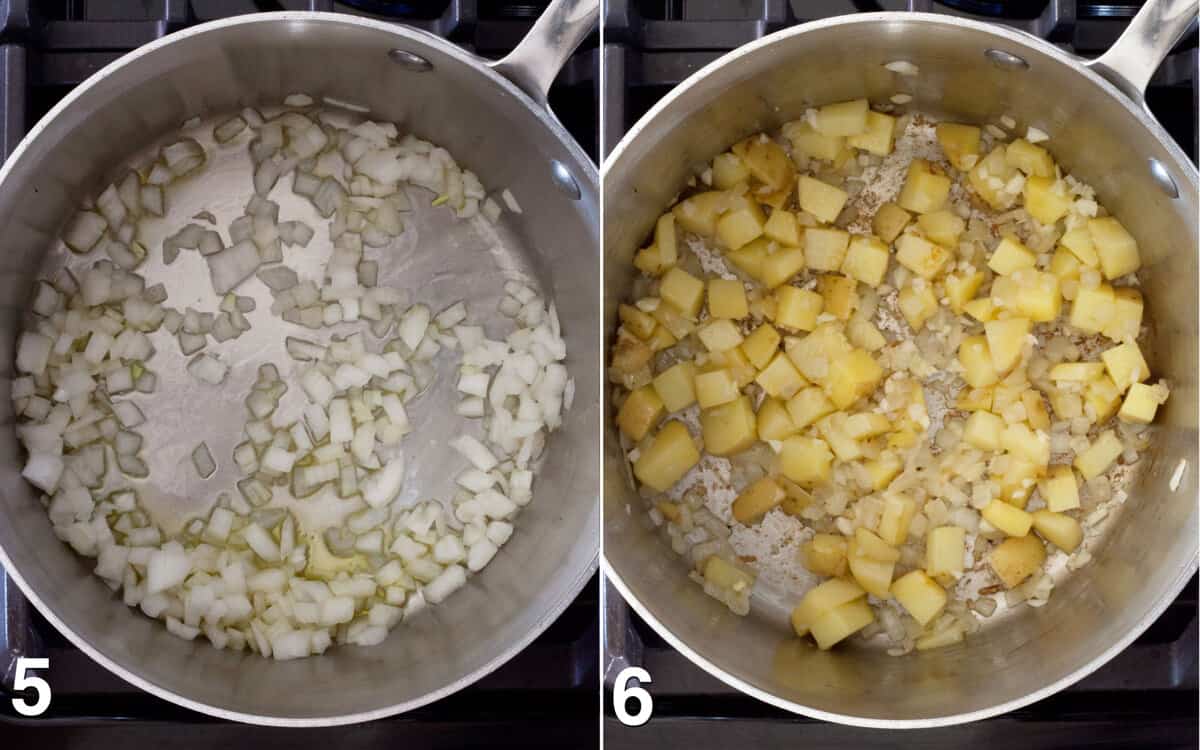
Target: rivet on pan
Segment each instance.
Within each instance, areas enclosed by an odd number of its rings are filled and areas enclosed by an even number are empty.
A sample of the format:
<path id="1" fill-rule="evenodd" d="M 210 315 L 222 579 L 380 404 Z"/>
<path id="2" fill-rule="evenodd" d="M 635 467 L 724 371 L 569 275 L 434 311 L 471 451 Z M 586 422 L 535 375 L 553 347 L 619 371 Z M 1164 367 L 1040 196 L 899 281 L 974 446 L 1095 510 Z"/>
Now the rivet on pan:
<path id="1" fill-rule="evenodd" d="M 433 65 L 425 58 L 409 51 L 398 49 L 391 49 L 388 53 L 388 57 L 394 62 L 409 70 L 416 72 L 426 72 L 433 69 Z"/>
<path id="2" fill-rule="evenodd" d="M 1176 183 L 1169 173 L 1167 169 L 1161 162 L 1154 158 L 1148 159 L 1151 175 L 1155 182 L 1164 193 L 1169 197 L 1174 199 L 1179 197 L 1179 191 Z"/>
<path id="3" fill-rule="evenodd" d="M 984 53 L 987 58 L 999 68 L 1007 70 L 1027 70 L 1030 66 L 1026 60 L 1018 56 L 1000 49 L 988 48 Z"/>
<path id="4" fill-rule="evenodd" d="M 566 166 L 557 160 L 551 160 L 551 174 L 554 181 L 561 191 L 574 200 L 579 200 L 581 197 L 581 191 L 578 184 Z"/>

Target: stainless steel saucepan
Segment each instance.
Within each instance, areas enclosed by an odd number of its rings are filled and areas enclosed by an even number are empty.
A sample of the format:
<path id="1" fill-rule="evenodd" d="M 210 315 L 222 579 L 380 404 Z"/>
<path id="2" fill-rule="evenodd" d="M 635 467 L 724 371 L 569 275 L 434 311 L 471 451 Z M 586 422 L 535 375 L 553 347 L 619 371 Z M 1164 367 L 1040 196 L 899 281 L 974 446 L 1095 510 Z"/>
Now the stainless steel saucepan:
<path id="1" fill-rule="evenodd" d="M 631 487 L 616 433 L 609 420 L 605 435 L 604 570 L 631 605 L 677 649 L 728 684 L 782 708 L 833 721 L 879 727 L 935 726 L 970 721 L 1028 704 L 1079 680 L 1117 654 L 1151 624 L 1187 582 L 1197 567 L 1197 170 L 1150 114 L 1141 95 L 1156 67 L 1196 16 L 1195 0 L 1148 2 L 1118 42 L 1101 58 L 1087 63 L 1025 33 L 948 16 L 908 13 L 860 14 L 801 25 L 746 46 L 705 67 L 657 104 L 621 141 L 604 167 L 605 330 L 615 331 L 616 309 L 632 282 L 631 255 L 697 167 L 741 138 L 801 116 L 807 107 L 862 97 L 881 103 L 902 89 L 913 96 L 912 108 L 968 122 L 994 122 L 1004 114 L 1052 134 L 1051 148 L 1057 160 L 1095 188 L 1100 199 L 1140 240 L 1155 372 L 1170 380 L 1173 389 L 1145 470 L 1091 564 L 1061 581 L 1044 607 L 1023 609 L 997 627 L 988 627 L 957 646 L 895 658 L 867 648 L 818 652 L 762 618 L 734 616 L 687 578 L 687 566 L 649 525 L 642 502 Z M 919 66 L 919 75 L 906 83 L 883 65 L 901 59 Z"/>
<path id="2" fill-rule="evenodd" d="M 139 152 L 154 148 L 191 117 L 217 118 L 299 92 L 367 107 L 372 116 L 445 147 L 492 190 L 508 188 L 524 211 L 506 213 L 494 230 L 450 222 L 447 212 L 418 199 L 398 242 L 379 253 L 381 282 L 400 286 L 435 309 L 464 298 L 478 320 L 492 327 L 503 279 L 524 275 L 558 305 L 578 396 L 560 431 L 551 437 L 533 501 L 517 521 L 517 532 L 490 566 L 453 597 L 408 622 L 376 648 L 336 648 L 320 657 L 281 663 L 174 638 L 160 624 L 125 606 L 90 572 L 91 566 L 56 539 L 32 488 L 20 479 L 21 453 L 11 427 L 0 431 L 0 562 L 38 609 L 82 650 L 121 677 L 165 699 L 227 719 L 290 726 L 354 723 L 406 711 L 454 692 L 503 664 L 544 630 L 580 590 L 596 567 L 599 526 L 598 390 L 601 367 L 598 336 L 599 212 L 596 167 L 546 108 L 546 92 L 559 67 L 596 24 L 599 3 L 594 0 L 555 1 L 512 54 L 493 64 L 418 30 L 346 15 L 292 12 L 252 15 L 198 26 L 161 39 L 111 64 L 77 88 L 36 125 L 0 171 L 0 226 L 5 227 L 5 251 L 0 259 L 0 362 L 0 415 L 13 423 L 10 393 L 15 336 L 38 274 L 71 262 L 54 238 L 81 199 L 96 192 Z M 270 296 L 253 280 L 238 291 L 259 297 L 250 334 L 221 347 L 235 367 L 218 395 L 201 391 L 183 373 L 176 345 L 159 341 L 160 388 L 146 407 L 152 490 L 142 495 L 153 518 L 169 529 L 190 515 L 205 514 L 221 483 L 230 488 L 234 472 L 226 444 L 246 419 L 240 401 L 259 361 L 287 365 L 282 338 L 299 333 L 269 314 Z M 169 195 L 170 217 L 147 230 L 151 256 L 140 272 L 167 285 L 170 305 L 216 308 L 203 266 L 162 266 L 159 243 L 203 209 L 213 212 L 222 226 L 239 213 L 252 191 L 244 148 L 211 151 L 207 170 Z M 406 445 L 412 498 L 450 497 L 454 470 L 445 443 L 458 420 L 442 418 L 452 410 L 452 363 L 446 362 L 437 389 L 423 397 L 412 414 L 416 430 Z M 220 467 L 215 477 L 201 481 L 182 457 L 201 439 L 207 439 Z M 277 188 L 282 214 L 303 219 L 313 210 Z M 313 258 L 325 257 L 323 227 L 309 249 Z"/>

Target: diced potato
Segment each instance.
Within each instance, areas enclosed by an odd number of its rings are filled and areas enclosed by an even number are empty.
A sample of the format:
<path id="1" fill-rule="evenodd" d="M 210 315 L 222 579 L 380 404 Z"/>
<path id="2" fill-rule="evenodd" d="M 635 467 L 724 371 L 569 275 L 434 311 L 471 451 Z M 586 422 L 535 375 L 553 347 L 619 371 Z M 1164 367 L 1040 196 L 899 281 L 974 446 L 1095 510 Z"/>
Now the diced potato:
<path id="1" fill-rule="evenodd" d="M 1100 262 L 1100 268 L 1107 279 L 1115 279 L 1138 270 L 1140 266 L 1140 257 L 1137 242 L 1117 219 L 1111 216 L 1089 219 L 1088 230 L 1090 234 Z"/>
<path id="2" fill-rule="evenodd" d="M 821 295 L 813 291 L 785 285 L 778 288 L 775 293 L 776 309 L 774 321 L 778 325 L 801 331 L 811 331 L 817 326 L 817 319 L 823 308 L 824 300 Z"/>
<path id="3" fill-rule="evenodd" d="M 1113 290 L 1113 304 L 1112 313 L 1102 332 L 1106 336 L 1115 341 L 1135 340 L 1140 332 L 1143 310 L 1143 301 L 1141 293 L 1136 288 L 1124 287 Z"/>
<path id="4" fill-rule="evenodd" d="M 748 305 L 744 287 L 741 281 L 718 278 L 708 280 L 708 307 L 710 316 L 716 318 L 737 319 L 746 318 L 749 314 Z"/>
<path id="5" fill-rule="evenodd" d="M 937 649 L 962 642 L 965 638 L 965 628 L 961 623 L 955 622 L 940 630 L 922 635 L 915 640 L 915 647 L 918 652 Z"/>
<path id="6" fill-rule="evenodd" d="M 868 439 L 883 434 L 893 426 L 885 415 L 877 412 L 863 412 L 845 416 L 844 428 L 847 435 L 856 440 Z"/>
<path id="7" fill-rule="evenodd" d="M 979 271 L 968 273 L 964 272 L 948 274 L 943 282 L 947 299 L 952 310 L 957 314 L 961 315 L 964 311 L 964 307 L 976 295 L 984 280 L 984 274 Z"/>
<path id="8" fill-rule="evenodd" d="M 1050 273 L 1054 274 L 1061 282 L 1072 281 L 1078 281 L 1083 265 L 1070 251 L 1060 246 L 1055 251 L 1052 256 L 1049 268 Z"/>
<path id="9" fill-rule="evenodd" d="M 655 328 L 646 342 L 654 352 L 657 352 L 675 345 L 678 341 L 676 337 L 667 330 L 664 326 L 656 324 Z"/>
<path id="10" fill-rule="evenodd" d="M 1031 389 L 1022 393 L 1021 399 L 1026 411 L 1026 420 L 1033 429 L 1048 432 L 1051 428 L 1051 421 L 1040 392 L 1035 389 Z"/>
<path id="11" fill-rule="evenodd" d="M 825 383 L 826 391 L 834 405 L 841 409 L 845 409 L 861 398 L 871 393 L 882 380 L 884 373 L 882 368 L 869 353 L 863 350 L 856 349 L 833 360 L 829 367 L 829 373 Z"/>
<path id="12" fill-rule="evenodd" d="M 1070 516 L 1043 509 L 1033 512 L 1033 524 L 1037 533 L 1060 549 L 1067 553 L 1073 552 L 1083 540 L 1083 531 L 1078 521 Z"/>
<path id="13" fill-rule="evenodd" d="M 873 611 L 865 598 L 859 598 L 836 607 L 812 622 L 810 628 L 812 636 L 821 650 L 828 650 L 841 641 L 872 623 L 874 619 Z"/>
<path id="14" fill-rule="evenodd" d="M 1056 388 L 1048 394 L 1054 413 L 1059 420 L 1068 420 L 1083 416 L 1083 409 L 1082 400 L 1079 394 L 1071 391 L 1058 389 Z"/>
<path id="15" fill-rule="evenodd" d="M 618 427 L 634 442 L 641 441 L 645 436 L 657 423 L 664 413 L 664 404 L 652 386 L 644 386 L 631 392 L 622 405 L 618 413 L 617 420 Z"/>
<path id="16" fill-rule="evenodd" d="M 719 369 L 711 371 L 700 373 L 695 376 L 694 385 L 698 403 L 702 409 L 706 409 L 730 402 L 738 398 L 740 394 L 739 386 L 730 369 Z"/>
<path id="17" fill-rule="evenodd" d="M 712 162 L 713 182 L 714 186 L 720 190 L 728 190 L 743 182 L 747 182 L 750 177 L 750 172 L 740 157 L 732 152 L 726 152 L 715 157 Z"/>
<path id="18" fill-rule="evenodd" d="M 783 246 L 795 247 L 800 245 L 803 239 L 802 230 L 795 213 L 781 209 L 772 211 L 764 226 L 764 233 L 767 238 L 778 243 Z"/>
<path id="19" fill-rule="evenodd" d="M 952 257 L 948 250 L 925 239 L 912 234 L 903 234 L 897 241 L 897 253 L 896 258 L 899 263 L 914 273 L 928 280 L 938 275 L 950 261 Z"/>
<path id="20" fill-rule="evenodd" d="M 623 304 L 618 307 L 619 318 L 626 329 L 642 340 L 649 339 L 658 323 L 651 315 L 633 306 Z"/>
<path id="21" fill-rule="evenodd" d="M 687 231 L 706 237 L 712 237 L 716 232 L 718 216 L 724 210 L 728 195 L 722 191 L 707 191 L 692 196 L 678 203 L 672 210 L 676 218 L 678 226 Z"/>
<path id="22" fill-rule="evenodd" d="M 803 429 L 832 413 L 836 408 L 821 388 L 815 386 L 802 389 L 786 402 L 786 407 L 794 425 L 799 430 Z"/>
<path id="23" fill-rule="evenodd" d="M 805 232 L 805 255 L 807 264 L 810 269 L 817 271 L 838 271 L 841 267 L 847 252 L 850 237 L 848 233 L 840 229 L 816 227 L 809 227 Z"/>
<path id="24" fill-rule="evenodd" d="M 890 451 L 885 451 L 877 458 L 864 461 L 862 465 L 870 480 L 872 489 L 876 491 L 881 491 L 887 488 L 903 468 L 903 463 L 899 456 Z"/>
<path id="25" fill-rule="evenodd" d="M 660 300 L 660 304 L 651 312 L 652 316 L 677 339 L 685 338 L 696 328 L 694 320 L 687 318 L 677 307 L 665 300 Z"/>
<path id="26" fill-rule="evenodd" d="M 667 411 L 672 412 L 679 411 L 689 406 L 696 401 L 694 382 L 696 373 L 694 364 L 688 360 L 676 364 L 665 370 L 655 377 L 652 384 Z"/>
<path id="27" fill-rule="evenodd" d="M 717 240 L 725 247 L 734 251 L 762 235 L 766 219 L 759 204 L 750 198 L 744 196 L 729 199 L 729 209 L 721 214 L 717 222 L 716 229 Z"/>
<path id="28" fill-rule="evenodd" d="M 853 345 L 871 352 L 877 351 L 887 345 L 886 339 L 870 319 L 860 314 L 856 314 L 848 321 L 846 329 L 846 336 Z"/>
<path id="29" fill-rule="evenodd" d="M 1145 424 L 1152 422 L 1155 416 L 1158 406 L 1165 402 L 1168 396 L 1168 389 L 1161 384 L 1152 386 L 1142 383 L 1133 383 L 1118 413 L 1119 418 L 1127 422 Z"/>
<path id="30" fill-rule="evenodd" d="M 921 284 L 919 289 L 912 285 L 905 286 L 898 293 L 897 304 L 900 311 L 914 332 L 919 332 L 923 327 L 926 321 L 938 311 L 938 301 L 930 284 L 926 282 Z"/>
<path id="31" fill-rule="evenodd" d="M 741 347 L 744 354 L 755 367 L 761 369 L 768 364 L 779 347 L 781 337 L 777 330 L 768 323 L 764 322 L 755 329 L 742 343 Z"/>
<path id="32" fill-rule="evenodd" d="M 863 457 L 861 445 L 846 433 L 845 428 L 846 414 L 842 412 L 835 412 L 817 423 L 816 427 L 819 434 L 829 445 L 837 459 L 844 462 L 855 461 Z"/>
<path id="33" fill-rule="evenodd" d="M 1006 425 L 1002 418 L 992 413 L 985 411 L 975 411 L 967 419 L 963 433 L 963 439 L 969 444 L 984 451 L 997 451 Z"/>
<path id="34" fill-rule="evenodd" d="M 801 547 L 801 560 L 805 567 L 812 572 L 819 575 L 834 577 L 846 576 L 847 570 L 847 542 L 845 538 L 839 535 L 818 533 Z M 862 591 L 856 584 L 846 581 L 845 583 L 852 585 Z"/>
<path id="35" fill-rule="evenodd" d="M 784 440 L 780 455 L 781 469 L 784 476 L 799 484 L 811 486 L 828 480 L 831 475 L 833 455 L 825 441 L 819 438 L 803 436 L 793 436 Z"/>
<path id="36" fill-rule="evenodd" d="M 1125 450 L 1121 441 L 1113 430 L 1107 430 L 1100 435 L 1081 453 L 1076 456 L 1074 466 L 1087 481 L 1103 474 L 1121 454 Z"/>
<path id="37" fill-rule="evenodd" d="M 824 223 L 832 223 L 839 215 L 847 199 L 847 193 L 839 188 L 806 175 L 800 175 L 798 184 L 800 208 Z"/>
<path id="38" fill-rule="evenodd" d="M 917 510 L 915 502 L 909 498 L 902 495 L 888 495 L 884 500 L 883 510 L 879 520 L 878 535 L 882 540 L 894 546 L 900 546 L 907 540 L 910 523 Z"/>
<path id="39" fill-rule="evenodd" d="M 993 475 L 993 479 L 998 480 L 1000 487 L 999 499 L 1015 508 L 1024 509 L 1032 495 L 1037 479 L 1043 471 L 1045 467 L 1029 461 L 1019 455 L 1009 454 L 1008 466 L 1002 475 Z"/>
<path id="40" fill-rule="evenodd" d="M 922 625 L 926 625 L 941 613 L 945 606 L 948 598 L 944 589 L 924 572 L 919 570 L 913 570 L 892 583 L 891 592 L 904 609 Z"/>
<path id="41" fill-rule="evenodd" d="M 1046 556 L 1045 548 L 1040 539 L 1032 535 L 1007 538 L 990 552 L 988 559 L 990 566 L 1006 588 L 1012 589 L 1024 581 L 1044 564 Z"/>
<path id="42" fill-rule="evenodd" d="M 820 293 L 824 300 L 823 312 L 829 313 L 841 320 L 849 320 L 858 304 L 857 283 L 854 279 L 838 274 L 826 274 L 819 277 L 818 286 Z"/>
<path id="43" fill-rule="evenodd" d="M 1088 383 L 1084 393 L 1084 403 L 1091 409 L 1093 422 L 1099 423 L 1105 420 L 1118 410 L 1121 400 L 1121 392 L 1114 381 L 1106 374 Z"/>
<path id="44" fill-rule="evenodd" d="M 905 182 L 896 201 L 901 208 L 911 212 L 921 214 L 934 212 L 942 208 L 945 204 L 950 191 L 951 181 L 947 176 L 934 173 L 929 162 L 921 159 L 913 159 L 909 166 Z"/>
<path id="45" fill-rule="evenodd" d="M 956 526 L 942 526 L 929 529 L 926 539 L 926 548 L 925 571 L 932 576 L 955 575 L 964 571 L 964 561 L 966 529 Z"/>
<path id="46" fill-rule="evenodd" d="M 999 377 L 993 362 L 988 339 L 984 336 L 976 336 L 965 337 L 959 347 L 958 358 L 964 369 L 963 378 L 972 388 L 982 388 L 996 383 Z"/>
<path id="47" fill-rule="evenodd" d="M 997 144 L 987 156 L 977 162 L 968 174 L 969 184 L 988 205 L 997 210 L 1007 210 L 1015 203 L 1016 195 L 1005 190 L 1010 181 L 1018 175 L 1018 170 L 1007 163 L 1004 144 Z"/>
<path id="48" fill-rule="evenodd" d="M 1036 264 L 1036 255 L 1012 235 L 1005 235 L 995 249 L 989 259 L 988 266 L 996 273 L 1000 275 L 1009 275 L 1018 269 L 1027 268 L 1034 268 Z"/>
<path id="49" fill-rule="evenodd" d="M 1062 303 L 1059 280 L 1055 275 L 1031 269 L 1022 269 L 1015 272 L 1011 278 L 1017 285 L 1015 304 L 1016 311 L 1036 322 L 1053 322 L 1061 313 Z"/>
<path id="50" fill-rule="evenodd" d="M 639 270 L 648 275 L 655 276 L 661 275 L 669 266 L 663 263 L 661 254 L 657 246 L 652 244 L 651 245 L 638 251 L 635 255 L 633 261 L 633 265 Z"/>
<path id="51" fill-rule="evenodd" d="M 798 635 L 805 635 L 812 623 L 830 611 L 848 602 L 864 598 L 866 593 L 858 584 L 850 580 L 834 578 L 814 587 L 804 594 L 800 603 L 792 610 L 791 621 Z"/>
<path id="52" fill-rule="evenodd" d="M 971 300 L 963 304 L 963 312 L 972 317 L 977 321 L 985 323 L 996 318 L 997 309 L 990 297 Z"/>
<path id="53" fill-rule="evenodd" d="M 660 217 L 656 223 L 655 232 L 655 245 L 659 250 L 661 261 L 664 266 L 674 266 L 678 259 L 678 253 L 677 234 L 675 224 L 675 215 L 669 212 Z"/>
<path id="54" fill-rule="evenodd" d="M 757 433 L 760 439 L 781 441 L 799 431 L 794 425 L 783 401 L 777 398 L 767 397 L 760 406 L 756 416 L 757 422 Z"/>
<path id="55" fill-rule="evenodd" d="M 824 105 L 818 109 L 815 127 L 817 131 L 827 136 L 841 137 L 859 135 L 867 131 L 867 114 L 869 110 L 867 99 L 858 99 L 850 101 L 840 102 Z"/>
<path id="56" fill-rule="evenodd" d="M 772 477 L 763 477 L 746 488 L 736 497 L 731 507 L 732 516 L 737 522 L 748 525 L 757 521 L 769 511 L 781 503 L 785 496 L 785 492 Z"/>
<path id="57" fill-rule="evenodd" d="M 823 160 L 829 162 L 836 160 L 845 149 L 845 137 L 826 135 L 817 131 L 806 120 L 797 120 L 785 124 L 782 129 L 783 134 L 790 142 L 794 152 L 797 157 Z"/>
<path id="58" fill-rule="evenodd" d="M 853 350 L 840 327 L 832 323 L 821 324 L 809 335 L 802 337 L 787 337 L 784 342 L 785 351 L 802 374 L 809 380 L 823 383 L 830 378 L 830 364 L 836 359 Z"/>
<path id="59" fill-rule="evenodd" d="M 1046 177 L 1032 176 L 1026 179 L 1023 190 L 1025 208 L 1032 217 L 1044 225 L 1052 225 L 1067 214 L 1073 204 L 1073 199 L 1063 181 L 1057 180 L 1052 176 Z"/>
<path id="60" fill-rule="evenodd" d="M 1113 288 L 1106 284 L 1093 288 L 1080 287 L 1072 306 L 1068 323 L 1081 330 L 1092 333 L 1100 333 L 1111 325 L 1115 309 L 1115 298 Z"/>
<path id="61" fill-rule="evenodd" d="M 704 409 L 701 413 L 700 418 L 705 449 L 708 453 L 718 456 L 727 456 L 742 452 L 751 446 L 757 439 L 755 415 L 748 396 L 743 395 L 733 401 L 712 408 Z"/>
<path id="62" fill-rule="evenodd" d="M 1108 373 L 1122 394 L 1135 383 L 1142 383 L 1150 376 L 1149 368 L 1136 342 L 1132 341 L 1127 341 L 1101 353 L 1101 359 Z"/>
<path id="63" fill-rule="evenodd" d="M 634 463 L 634 474 L 639 481 L 657 491 L 664 492 L 672 486 L 700 461 L 700 454 L 686 426 L 679 421 L 668 421 L 654 437 L 650 445 L 645 448 Z"/>
<path id="64" fill-rule="evenodd" d="M 894 562 L 899 560 L 900 554 L 898 550 L 875 533 L 865 528 L 860 527 L 855 530 L 854 541 L 857 554 L 870 559 L 885 562 Z"/>
<path id="65" fill-rule="evenodd" d="M 984 324 L 985 334 L 994 369 L 998 373 L 1008 373 L 1020 360 L 1023 346 L 1031 328 L 1031 321 L 1027 318 L 1009 318 L 990 321 Z"/>
<path id="66" fill-rule="evenodd" d="M 938 123 L 935 128 L 936 136 L 940 145 L 948 160 L 955 168 L 964 171 L 971 169 L 978 160 L 980 151 L 981 131 L 979 127 L 969 125 L 952 123 Z"/>
<path id="67" fill-rule="evenodd" d="M 1034 177 L 1053 177 L 1055 173 L 1055 163 L 1047 150 L 1019 137 L 1007 145 L 1005 155 L 1006 161 L 1011 166 L 1019 169 L 1027 175 Z"/>
<path id="68" fill-rule="evenodd" d="M 955 408 L 968 412 L 983 411 L 990 411 L 992 407 L 994 391 L 990 386 L 985 388 L 965 388 L 960 391 L 955 403 Z"/>
<path id="69" fill-rule="evenodd" d="M 849 241 L 848 248 L 840 268 L 841 272 L 854 279 L 876 288 L 882 283 L 888 267 L 889 253 L 887 245 L 875 237 L 855 235 Z"/>
<path id="70" fill-rule="evenodd" d="M 695 320 L 699 315 L 703 301 L 705 285 L 702 281 L 681 268 L 672 268 L 663 275 L 660 285 L 660 295 L 662 299 L 674 306 L 674 308 L 690 319 Z"/>
<path id="71" fill-rule="evenodd" d="M 858 549 L 857 537 L 848 543 L 847 560 L 851 574 L 856 582 L 870 594 L 882 599 L 890 598 L 890 588 L 895 566 L 895 561 L 883 561 L 875 559 L 861 553 Z"/>
<path id="72" fill-rule="evenodd" d="M 981 512 L 982 517 L 993 526 L 1013 538 L 1027 535 L 1032 525 L 1032 514 L 999 499 L 993 499 Z"/>
<path id="73" fill-rule="evenodd" d="M 631 334 L 619 330 L 617 341 L 613 348 L 611 367 L 616 372 L 622 375 L 631 375 L 648 366 L 654 355 L 653 350 L 646 344 Z"/>
<path id="74" fill-rule="evenodd" d="M 1039 491 L 1049 510 L 1058 513 L 1080 507 L 1080 503 L 1077 482 L 1073 471 L 1070 466 L 1061 465 L 1053 467 L 1049 476 L 1039 482 Z"/>
<path id="75" fill-rule="evenodd" d="M 866 129 L 864 133 L 847 137 L 847 145 L 878 155 L 883 156 L 890 154 L 893 149 L 893 143 L 896 118 L 888 115 L 868 110 L 866 117 Z"/>
<path id="76" fill-rule="evenodd" d="M 753 575 L 734 564 L 716 555 L 711 555 L 703 562 L 703 577 L 710 583 L 720 588 L 740 593 L 749 589 L 753 586 L 755 579 Z"/>
<path id="77" fill-rule="evenodd" d="M 761 260 L 760 280 L 765 288 L 772 289 L 785 283 L 805 267 L 806 260 L 805 251 L 799 248 L 781 248 L 773 253 L 766 254 Z"/>
<path id="78" fill-rule="evenodd" d="M 779 144 L 763 135 L 757 135 L 744 140 L 733 147 L 733 153 L 740 157 L 752 176 L 772 190 L 779 190 L 790 185 L 794 177 L 795 167 L 786 152 Z"/>
<path id="79" fill-rule="evenodd" d="M 1048 465 L 1050 456 L 1050 441 L 1047 435 L 1037 433 L 1024 423 L 1007 424 L 1001 437 L 1000 446 L 1006 451 L 1023 459 L 1037 466 L 1044 467 Z"/>
<path id="80" fill-rule="evenodd" d="M 1090 233 L 1085 225 L 1080 225 L 1066 231 L 1060 239 L 1060 245 L 1068 250 L 1081 264 L 1094 268 L 1099 268 L 1099 259 Z"/>
<path id="81" fill-rule="evenodd" d="M 769 364 L 758 375 L 755 381 L 769 396 L 786 399 L 790 398 L 802 387 L 808 384 L 798 371 L 784 352 L 778 352 Z"/>
<path id="82" fill-rule="evenodd" d="M 953 247 L 957 245 L 959 238 L 966 228 L 966 221 L 949 209 L 942 209 L 920 215 L 917 220 L 918 226 L 927 238 L 935 243 L 944 246 Z"/>
<path id="83" fill-rule="evenodd" d="M 886 243 L 892 244 L 911 220 L 911 215 L 897 204 L 889 202 L 879 206 L 872 220 L 872 229 L 875 234 Z"/>
<path id="84" fill-rule="evenodd" d="M 786 495 L 779 507 L 785 514 L 797 517 L 808 507 L 813 503 L 813 498 L 810 492 L 794 482 L 782 476 L 777 476 L 776 479 L 784 490 Z"/>
<path id="85" fill-rule="evenodd" d="M 761 237 L 735 250 L 726 250 L 723 255 L 724 259 L 746 275 L 753 279 L 761 281 L 762 267 L 764 259 L 768 256 L 771 242 L 767 237 Z"/>
<path id="86" fill-rule="evenodd" d="M 738 347 L 744 339 L 737 325 L 726 319 L 716 319 L 697 330 L 697 337 L 709 352 L 719 353 Z"/>

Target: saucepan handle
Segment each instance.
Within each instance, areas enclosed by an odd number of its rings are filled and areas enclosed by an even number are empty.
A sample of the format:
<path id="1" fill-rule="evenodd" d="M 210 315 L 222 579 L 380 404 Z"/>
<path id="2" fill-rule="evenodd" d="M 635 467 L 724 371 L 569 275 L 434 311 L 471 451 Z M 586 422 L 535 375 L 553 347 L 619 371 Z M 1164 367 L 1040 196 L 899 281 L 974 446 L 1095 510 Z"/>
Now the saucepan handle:
<path id="1" fill-rule="evenodd" d="M 510 80 L 538 103 L 544 105 L 552 82 L 568 58 L 597 25 L 600 8 L 600 0 L 554 0 L 537 20 L 529 32 L 513 51 L 503 58 L 490 64 L 493 69 Z"/>
<path id="2" fill-rule="evenodd" d="M 1159 65 L 1197 17 L 1197 0 L 1150 0 L 1141 8 L 1125 31 L 1105 54 L 1084 64 L 1105 78 L 1134 100 L 1141 101 L 1148 83 Z"/>

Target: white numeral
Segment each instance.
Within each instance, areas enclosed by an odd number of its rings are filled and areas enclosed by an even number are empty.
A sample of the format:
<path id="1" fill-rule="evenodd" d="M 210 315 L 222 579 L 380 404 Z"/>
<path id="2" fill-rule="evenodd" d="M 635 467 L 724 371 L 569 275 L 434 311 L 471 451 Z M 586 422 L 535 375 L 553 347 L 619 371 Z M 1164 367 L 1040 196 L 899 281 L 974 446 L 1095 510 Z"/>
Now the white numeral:
<path id="1" fill-rule="evenodd" d="M 41 716 L 49 706 L 51 701 L 51 689 L 48 683 L 40 677 L 28 674 L 26 670 L 49 669 L 49 658 L 37 658 L 19 657 L 14 683 L 14 690 L 21 691 L 31 688 L 37 693 L 37 700 L 31 705 L 23 698 L 12 698 L 12 704 L 15 710 L 23 716 L 32 717 Z"/>
<path id="2" fill-rule="evenodd" d="M 630 681 L 636 679 L 639 683 L 650 684 L 652 680 L 650 674 L 644 669 L 640 667 L 627 667 L 618 672 L 613 691 L 613 700 L 614 710 L 619 721 L 626 726 L 635 727 L 644 725 L 651 717 L 653 710 L 653 701 L 649 692 L 639 685 L 630 686 Z M 638 709 L 635 714 L 628 713 L 627 702 L 630 697 L 637 699 Z"/>

